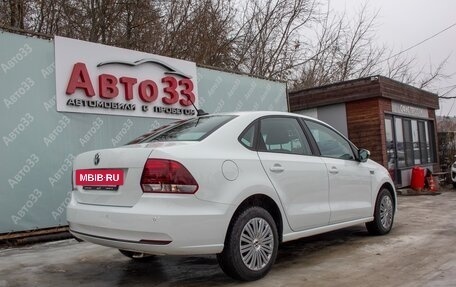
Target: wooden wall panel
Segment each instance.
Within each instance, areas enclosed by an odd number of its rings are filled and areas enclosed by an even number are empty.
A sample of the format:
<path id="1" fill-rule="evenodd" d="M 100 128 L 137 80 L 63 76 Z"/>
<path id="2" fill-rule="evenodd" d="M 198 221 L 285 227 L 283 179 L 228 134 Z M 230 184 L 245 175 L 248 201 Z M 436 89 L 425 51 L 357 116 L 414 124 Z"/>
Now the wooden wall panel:
<path id="1" fill-rule="evenodd" d="M 352 101 L 357 101 L 363 99 L 369 99 L 379 97 L 427 108 L 436 109 L 440 108 L 437 95 L 415 87 L 381 76 L 375 76 L 373 77 L 364 78 L 342 82 L 324 86 L 296 91 L 292 91 L 288 93 L 290 109 L 293 112 L 316 107 L 340 103 L 346 103 Z"/>
<path id="2" fill-rule="evenodd" d="M 382 97 L 388 98 L 408 104 L 413 105 L 429 108 L 435 109 L 439 109 L 439 103 L 437 95 L 418 88 L 395 81 L 394 80 L 382 77 L 380 82 L 381 88 Z"/>
<path id="3" fill-rule="evenodd" d="M 348 133 L 349 138 L 356 146 L 370 150 L 371 154 L 371 159 L 383 165 L 384 165 L 384 145 L 381 134 L 384 133 L 384 128 L 382 129 L 380 114 L 380 103 L 379 98 L 373 98 L 359 101 L 355 101 L 347 103 L 346 106 Z"/>
<path id="4" fill-rule="evenodd" d="M 293 112 L 316 107 L 364 99 L 376 97 L 380 97 L 380 86 L 378 81 L 372 81 L 368 79 L 360 79 L 331 85 L 293 92 L 289 92 L 288 97 L 289 97 L 290 111 Z"/>

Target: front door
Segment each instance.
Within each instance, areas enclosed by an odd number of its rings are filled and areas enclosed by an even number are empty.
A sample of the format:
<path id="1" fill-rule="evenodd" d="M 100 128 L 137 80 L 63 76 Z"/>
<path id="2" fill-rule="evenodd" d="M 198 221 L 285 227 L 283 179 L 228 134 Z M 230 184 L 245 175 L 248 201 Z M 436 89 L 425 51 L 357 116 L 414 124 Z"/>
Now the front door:
<path id="1" fill-rule="evenodd" d="M 322 158 L 326 165 L 330 185 L 329 202 L 331 212 L 330 219 L 331 224 L 364 218 L 372 216 L 372 204 L 371 171 L 367 168 L 365 163 L 360 162 L 356 159 L 352 145 L 347 140 L 334 130 L 322 124 L 312 121 L 305 121 L 320 151 Z"/>

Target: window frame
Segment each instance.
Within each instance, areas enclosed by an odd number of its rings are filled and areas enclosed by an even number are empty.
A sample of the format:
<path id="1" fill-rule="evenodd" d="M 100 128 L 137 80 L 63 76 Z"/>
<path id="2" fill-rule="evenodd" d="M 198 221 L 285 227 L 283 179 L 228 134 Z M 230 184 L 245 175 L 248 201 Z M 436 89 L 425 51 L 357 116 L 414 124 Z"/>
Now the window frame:
<path id="1" fill-rule="evenodd" d="M 399 132 L 402 136 L 403 140 L 404 161 L 404 165 L 400 165 L 396 155 L 397 164 L 396 168 L 399 170 L 409 169 L 417 165 L 429 165 L 436 164 L 436 154 L 437 152 L 435 144 L 435 133 L 433 132 L 435 125 L 435 121 L 431 118 L 420 118 L 412 117 L 400 114 L 385 112 L 385 117 L 390 117 L 393 121 L 393 125 L 395 130 L 394 135 L 394 140 L 397 152 L 398 145 L 397 138 Z M 412 156 L 413 164 L 408 164 L 406 158 L 407 158 L 405 146 L 405 142 L 406 124 L 403 124 L 407 121 L 411 122 L 410 123 L 410 133 L 413 133 L 412 121 L 416 121 L 417 125 L 418 137 L 418 142 L 420 157 L 420 163 L 416 164 L 415 162 L 415 157 L 413 149 L 413 135 L 412 138 Z M 422 160 L 423 151 L 422 148 L 422 143 L 420 138 L 421 134 L 419 127 L 420 123 L 424 123 L 425 134 L 427 134 L 429 138 L 427 139 L 425 135 L 425 140 L 426 147 L 430 149 L 426 151 L 428 158 L 425 163 Z M 397 119 L 401 124 L 401 131 L 397 130 L 396 121 Z"/>
<path id="2" fill-rule="evenodd" d="M 257 134 L 258 130 L 258 119 L 256 119 L 252 122 L 242 131 L 238 137 L 238 141 L 241 145 L 249 150 L 253 151 L 257 151 L 257 142 L 258 138 Z M 246 146 L 241 140 L 251 127 L 253 127 L 255 128 L 254 132 L 253 143 L 252 147 Z"/>
<path id="3" fill-rule="evenodd" d="M 315 147 L 312 141 L 313 138 L 309 136 L 305 126 L 303 124 L 300 117 L 293 116 L 289 115 L 268 115 L 266 116 L 262 116 L 256 119 L 251 123 L 242 131 L 238 137 L 239 143 L 246 148 L 252 151 L 261 152 L 265 152 L 279 154 L 283 154 L 303 156 L 318 156 L 318 151 Z M 296 120 L 304 136 L 304 140 L 306 140 L 311 152 L 310 154 L 305 154 L 282 152 L 277 152 L 264 150 L 260 150 L 259 144 L 259 140 L 261 129 L 261 121 L 268 118 L 288 118 Z M 254 140 L 253 141 L 254 143 L 252 148 L 248 147 L 242 143 L 241 139 L 245 134 L 252 126 L 255 126 Z"/>

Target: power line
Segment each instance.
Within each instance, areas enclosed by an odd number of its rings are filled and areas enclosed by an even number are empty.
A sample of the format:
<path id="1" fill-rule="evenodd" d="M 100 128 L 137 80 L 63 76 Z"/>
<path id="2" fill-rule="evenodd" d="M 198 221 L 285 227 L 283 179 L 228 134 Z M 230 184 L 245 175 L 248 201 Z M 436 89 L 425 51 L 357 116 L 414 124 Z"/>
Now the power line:
<path id="1" fill-rule="evenodd" d="M 380 63 L 382 63 L 391 59 L 416 47 L 432 39 L 450 29 L 456 26 L 456 22 L 451 25 L 438 32 L 411 46 L 391 56 L 386 59 L 379 62 Z"/>

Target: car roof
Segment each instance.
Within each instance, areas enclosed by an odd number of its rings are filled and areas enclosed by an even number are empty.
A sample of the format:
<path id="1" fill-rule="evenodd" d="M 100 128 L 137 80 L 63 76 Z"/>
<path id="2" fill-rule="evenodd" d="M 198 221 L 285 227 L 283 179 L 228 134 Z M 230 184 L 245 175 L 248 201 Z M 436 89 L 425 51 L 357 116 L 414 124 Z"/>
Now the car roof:
<path id="1" fill-rule="evenodd" d="M 286 112 L 278 111 L 241 111 L 239 112 L 229 112 L 223 113 L 209 114 L 209 116 L 218 115 L 224 115 L 245 116 L 254 117 L 256 118 L 264 116 L 275 116 L 273 115 L 282 116 L 290 116 L 303 118 L 312 120 L 323 123 L 323 124 L 328 125 L 327 123 L 321 121 L 316 118 L 311 117 L 295 113 Z"/>
<path id="2" fill-rule="evenodd" d="M 242 111 L 238 112 L 220 113 L 214 114 L 210 114 L 206 116 L 227 115 L 228 115 L 244 117 L 255 118 L 259 118 L 265 116 L 289 116 L 298 117 L 314 121 L 315 122 L 321 123 L 321 124 L 330 128 L 336 132 L 341 136 L 351 143 L 353 146 L 357 148 L 356 145 L 351 142 L 348 138 L 335 128 L 329 124 L 316 118 L 294 113 L 277 111 Z"/>

